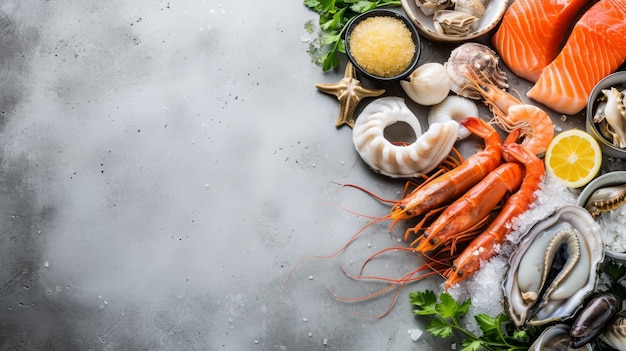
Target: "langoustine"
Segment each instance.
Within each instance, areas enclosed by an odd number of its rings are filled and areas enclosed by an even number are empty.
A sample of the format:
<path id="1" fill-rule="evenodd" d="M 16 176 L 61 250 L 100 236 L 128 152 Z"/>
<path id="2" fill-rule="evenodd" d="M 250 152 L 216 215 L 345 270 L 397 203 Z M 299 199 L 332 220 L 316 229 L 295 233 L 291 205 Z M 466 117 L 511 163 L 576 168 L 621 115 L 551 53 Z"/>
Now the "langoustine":
<path id="1" fill-rule="evenodd" d="M 588 98 L 594 86 L 603 78 L 616 70 L 626 59 L 626 3 L 622 0 L 600 0 L 584 13 L 575 25 L 563 48 L 554 60 L 543 69 L 536 83 L 527 93 L 528 97 L 547 106 L 557 112 L 571 115 L 579 112 L 586 106 Z"/>
<path id="2" fill-rule="evenodd" d="M 505 159 L 515 160 L 525 165 L 525 175 L 519 190 L 508 198 L 496 217 L 483 232 L 479 234 L 455 260 L 452 267 L 444 273 L 446 280 L 445 284 L 446 289 L 470 276 L 480 268 L 481 262 L 489 260 L 497 254 L 497 247 L 502 244 L 510 230 L 509 222 L 527 210 L 535 198 L 534 194 L 538 189 L 545 170 L 543 161 L 519 144 L 506 144 L 504 147 Z"/>
<path id="3" fill-rule="evenodd" d="M 453 255 L 459 242 L 467 241 L 476 236 L 476 232 L 487 222 L 489 215 L 496 207 L 506 194 L 515 192 L 521 183 L 523 174 L 521 166 L 516 163 L 504 163 L 490 173 L 482 180 L 444 210 L 424 231 L 421 235 L 410 244 L 418 252 L 426 254 L 444 246 Z M 405 241 L 411 233 L 417 233 L 421 228 L 423 221 L 415 227 L 408 230 L 405 235 Z"/>
<path id="4" fill-rule="evenodd" d="M 468 77 L 471 83 L 484 99 L 485 103 L 487 104 L 494 114 L 494 123 L 506 131 L 511 132 L 516 129 L 520 129 L 520 136 L 523 140 L 521 144 L 536 155 L 540 155 L 544 153 L 547 147 L 554 136 L 554 126 L 550 117 L 547 112 L 537 106 L 523 103 L 505 91 L 497 87 L 487 78 L 483 76 L 479 76 L 479 72 L 468 70 Z"/>

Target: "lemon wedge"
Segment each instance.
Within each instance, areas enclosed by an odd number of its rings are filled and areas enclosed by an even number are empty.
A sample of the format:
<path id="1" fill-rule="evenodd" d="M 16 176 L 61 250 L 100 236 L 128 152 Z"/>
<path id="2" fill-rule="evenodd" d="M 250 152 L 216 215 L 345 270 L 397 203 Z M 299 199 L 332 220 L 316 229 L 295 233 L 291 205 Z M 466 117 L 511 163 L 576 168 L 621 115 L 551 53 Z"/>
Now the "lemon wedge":
<path id="1" fill-rule="evenodd" d="M 567 186 L 571 188 L 579 188 L 587 184 L 597 175 L 602 163 L 602 153 L 599 145 L 595 139 L 589 134 L 583 131 L 576 129 L 571 129 L 556 135 L 548 146 L 545 155 L 544 160 L 547 171 L 563 182 Z"/>

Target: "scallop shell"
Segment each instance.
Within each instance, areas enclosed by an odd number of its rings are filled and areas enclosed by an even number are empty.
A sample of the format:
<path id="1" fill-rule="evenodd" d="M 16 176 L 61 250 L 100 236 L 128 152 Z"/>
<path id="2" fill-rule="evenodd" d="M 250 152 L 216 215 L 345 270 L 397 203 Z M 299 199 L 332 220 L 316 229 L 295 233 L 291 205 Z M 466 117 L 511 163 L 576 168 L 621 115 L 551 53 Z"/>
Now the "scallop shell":
<path id="1" fill-rule="evenodd" d="M 387 97 L 379 98 L 367 105 L 356 120 L 353 130 L 353 141 L 356 149 L 362 158 L 374 171 L 394 178 L 415 177 L 433 170 L 448 156 L 456 140 L 458 131 L 458 123 L 454 121 L 432 124 L 426 132 L 422 134 L 420 122 L 407 106 L 402 97 L 387 96 Z M 415 137 L 414 141 L 407 144 L 395 143 L 386 138 L 386 129 L 397 124 L 411 128 Z"/>
<path id="2" fill-rule="evenodd" d="M 469 42 L 461 45 L 452 51 L 449 58 L 445 64 L 444 64 L 452 82 L 451 90 L 458 95 L 478 100 L 482 98 L 481 94 L 471 85 L 468 77 L 468 73 L 470 69 L 474 70 L 479 76 L 483 77 L 493 84 L 501 89 L 508 88 L 507 78 L 506 74 L 499 66 L 500 59 L 496 52 L 485 45 L 479 43 Z"/>

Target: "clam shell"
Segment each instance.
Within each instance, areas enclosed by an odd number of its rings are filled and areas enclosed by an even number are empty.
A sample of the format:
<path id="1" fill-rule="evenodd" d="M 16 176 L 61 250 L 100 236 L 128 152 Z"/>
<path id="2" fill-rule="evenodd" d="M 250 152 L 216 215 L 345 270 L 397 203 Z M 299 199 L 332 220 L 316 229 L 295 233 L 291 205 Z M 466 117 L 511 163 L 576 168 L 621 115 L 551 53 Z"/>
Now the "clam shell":
<path id="1" fill-rule="evenodd" d="M 604 259 L 604 247 L 601 234 L 601 229 L 590 214 L 582 207 L 574 205 L 566 205 L 561 207 L 551 215 L 533 225 L 524 235 L 509 259 L 509 269 L 503 285 L 505 301 L 505 310 L 515 325 L 519 328 L 540 325 L 571 318 L 582 305 L 585 298 L 596 289 L 599 266 Z"/>
<path id="2" fill-rule="evenodd" d="M 473 42 L 469 42 L 461 45 L 452 51 L 448 60 L 444 65 L 452 82 L 451 90 L 458 95 L 478 100 L 482 99 L 482 95 L 471 85 L 468 77 L 468 73 L 470 69 L 496 86 L 501 89 L 508 88 L 507 78 L 506 74 L 499 66 L 500 59 L 495 51 L 483 44 Z"/>

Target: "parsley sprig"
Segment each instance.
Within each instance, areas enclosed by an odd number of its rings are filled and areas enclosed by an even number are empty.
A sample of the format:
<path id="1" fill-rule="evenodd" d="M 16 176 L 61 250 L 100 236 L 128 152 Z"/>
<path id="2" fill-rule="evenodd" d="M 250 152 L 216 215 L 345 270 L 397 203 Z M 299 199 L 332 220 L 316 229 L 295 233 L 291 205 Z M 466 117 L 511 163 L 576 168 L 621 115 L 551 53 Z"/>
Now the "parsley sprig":
<path id="1" fill-rule="evenodd" d="M 320 32 L 318 38 L 311 43 L 309 49 L 309 53 L 317 64 L 321 65 L 323 70 L 326 71 L 339 66 L 340 62 L 339 53 L 346 53 L 343 38 L 344 32 L 350 20 L 359 14 L 377 8 L 385 6 L 401 6 L 400 0 L 379 0 L 375 1 L 361 0 L 304 0 L 304 5 L 319 14 L 319 22 Z M 312 30 L 312 26 L 305 26 L 308 30 Z"/>
<path id="2" fill-rule="evenodd" d="M 471 298 L 459 304 L 448 292 L 442 292 L 438 300 L 435 293 L 430 290 L 409 293 L 410 301 L 416 307 L 413 311 L 416 315 L 434 316 L 433 320 L 426 326 L 426 330 L 432 335 L 444 338 L 452 335 L 454 331 L 460 332 L 464 337 L 462 351 L 477 351 L 482 349 L 491 350 L 506 350 L 510 351 L 527 350 L 530 344 L 528 331 L 516 330 L 511 322 L 505 314 L 501 314 L 494 318 L 484 314 L 479 314 L 475 316 L 483 336 L 478 336 L 462 327 L 461 320 L 466 315 L 471 304 Z"/>

